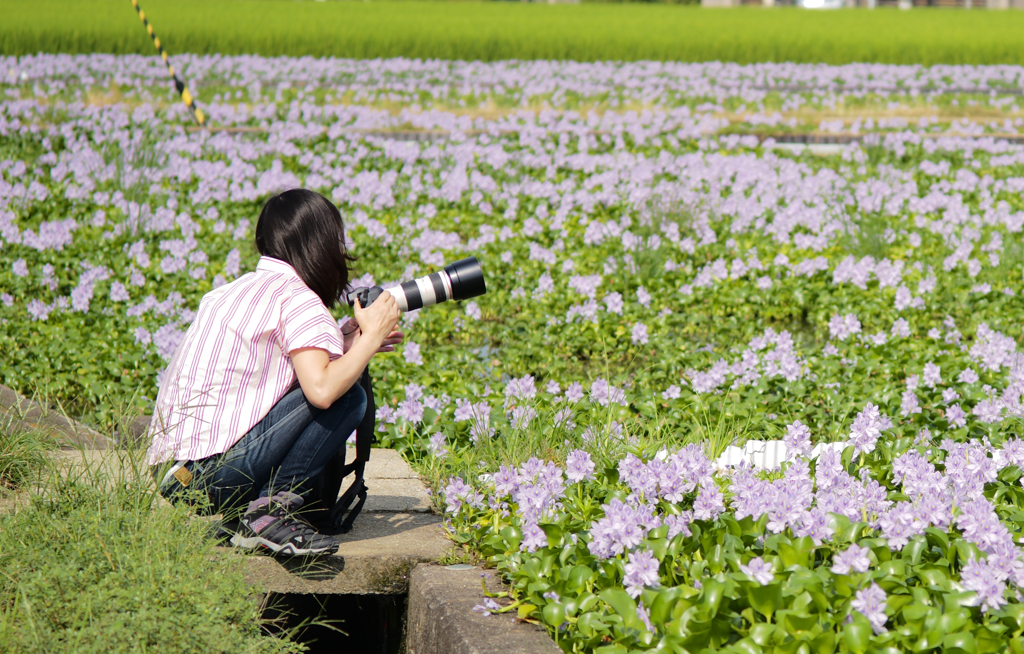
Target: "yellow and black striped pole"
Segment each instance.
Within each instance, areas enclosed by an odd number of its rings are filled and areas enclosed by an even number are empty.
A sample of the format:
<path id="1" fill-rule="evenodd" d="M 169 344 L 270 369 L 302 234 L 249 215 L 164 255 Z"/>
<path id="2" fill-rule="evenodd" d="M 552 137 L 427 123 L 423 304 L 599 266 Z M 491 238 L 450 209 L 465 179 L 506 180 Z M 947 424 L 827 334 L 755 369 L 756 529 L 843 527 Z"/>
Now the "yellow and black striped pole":
<path id="1" fill-rule="evenodd" d="M 199 125 L 205 125 L 205 117 L 201 109 L 196 106 L 193 98 L 187 87 L 182 80 L 178 77 L 163 48 L 151 25 L 147 19 L 144 11 L 140 8 L 137 0 L 131 0 L 133 6 L 146 29 L 174 81 L 176 89 L 185 105 L 189 108 Z"/>

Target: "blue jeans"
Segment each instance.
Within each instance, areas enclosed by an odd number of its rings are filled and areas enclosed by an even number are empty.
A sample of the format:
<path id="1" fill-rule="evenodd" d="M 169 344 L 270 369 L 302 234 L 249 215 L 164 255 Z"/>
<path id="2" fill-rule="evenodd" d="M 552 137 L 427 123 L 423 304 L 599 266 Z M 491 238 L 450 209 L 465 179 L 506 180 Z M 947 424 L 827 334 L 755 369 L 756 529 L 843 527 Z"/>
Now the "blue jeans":
<path id="1" fill-rule="evenodd" d="M 201 477 L 215 512 L 243 508 L 249 501 L 283 491 L 305 494 L 310 490 L 307 482 L 320 474 L 326 465 L 345 445 L 348 438 L 362 420 L 368 402 L 364 390 L 357 384 L 327 409 L 317 409 L 305 397 L 300 387 L 291 390 L 273 406 L 269 413 L 226 452 L 208 457 L 198 462 L 204 472 Z"/>

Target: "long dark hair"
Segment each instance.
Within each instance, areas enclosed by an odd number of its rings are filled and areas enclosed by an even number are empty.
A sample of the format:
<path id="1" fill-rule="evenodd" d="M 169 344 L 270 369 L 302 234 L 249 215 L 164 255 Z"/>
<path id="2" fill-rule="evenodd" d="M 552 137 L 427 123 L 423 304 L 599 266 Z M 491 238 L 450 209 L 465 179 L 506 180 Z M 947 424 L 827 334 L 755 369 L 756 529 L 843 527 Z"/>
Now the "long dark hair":
<path id="1" fill-rule="evenodd" d="M 349 282 L 349 262 L 356 260 L 346 250 L 344 226 L 340 213 L 336 206 L 320 194 L 306 189 L 291 189 L 269 198 L 262 210 L 255 229 L 255 246 L 260 255 L 275 258 L 290 264 L 302 280 L 323 302 L 328 309 L 333 308 Z"/>

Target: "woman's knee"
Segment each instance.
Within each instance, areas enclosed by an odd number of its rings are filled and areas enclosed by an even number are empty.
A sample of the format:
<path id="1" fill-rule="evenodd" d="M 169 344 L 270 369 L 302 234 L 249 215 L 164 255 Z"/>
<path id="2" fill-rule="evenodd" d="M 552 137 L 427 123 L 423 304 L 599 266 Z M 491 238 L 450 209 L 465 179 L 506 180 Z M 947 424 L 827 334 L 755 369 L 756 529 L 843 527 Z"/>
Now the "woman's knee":
<path id="1" fill-rule="evenodd" d="M 354 384 L 344 395 L 336 400 L 327 411 L 341 411 L 347 415 L 356 414 L 361 418 L 365 412 L 367 404 L 367 396 L 365 391 L 360 384 Z"/>

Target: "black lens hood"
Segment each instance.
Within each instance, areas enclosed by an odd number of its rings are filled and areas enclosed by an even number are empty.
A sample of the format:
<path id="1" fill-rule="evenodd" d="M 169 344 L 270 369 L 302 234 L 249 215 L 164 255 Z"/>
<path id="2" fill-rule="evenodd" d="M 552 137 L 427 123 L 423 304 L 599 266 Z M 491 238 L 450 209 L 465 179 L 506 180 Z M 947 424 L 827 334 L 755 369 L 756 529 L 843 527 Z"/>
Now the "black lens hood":
<path id="1" fill-rule="evenodd" d="M 476 257 L 469 257 L 447 265 L 444 269 L 451 281 L 454 300 L 461 300 L 480 296 L 486 293 L 485 282 L 481 267 Z"/>

